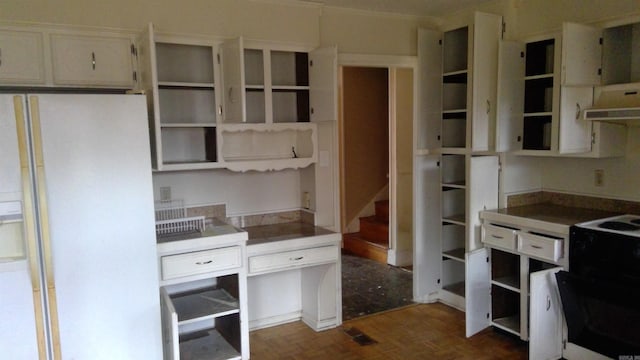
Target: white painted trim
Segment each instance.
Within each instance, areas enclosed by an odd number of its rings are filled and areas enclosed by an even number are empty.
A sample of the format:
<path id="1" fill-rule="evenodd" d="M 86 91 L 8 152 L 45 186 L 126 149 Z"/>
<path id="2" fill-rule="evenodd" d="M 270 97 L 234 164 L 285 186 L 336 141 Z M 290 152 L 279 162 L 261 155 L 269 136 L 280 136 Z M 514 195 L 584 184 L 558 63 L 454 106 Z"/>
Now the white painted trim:
<path id="1" fill-rule="evenodd" d="M 417 57 L 415 56 L 378 55 L 356 54 L 343 53 L 338 55 L 338 66 L 351 66 L 374 67 L 382 67 L 386 68 L 399 67 L 409 67 L 414 69 L 415 72 L 417 65 Z"/>
<path id="2" fill-rule="evenodd" d="M 413 250 L 403 249 L 404 250 L 388 249 L 387 261 L 390 265 L 397 266 L 408 266 L 413 264 Z"/>
<path id="3" fill-rule="evenodd" d="M 302 311 L 295 311 L 293 312 L 279 315 L 260 319 L 249 320 L 249 330 L 251 331 L 260 329 L 279 325 L 296 321 L 301 320 L 302 316 Z"/>

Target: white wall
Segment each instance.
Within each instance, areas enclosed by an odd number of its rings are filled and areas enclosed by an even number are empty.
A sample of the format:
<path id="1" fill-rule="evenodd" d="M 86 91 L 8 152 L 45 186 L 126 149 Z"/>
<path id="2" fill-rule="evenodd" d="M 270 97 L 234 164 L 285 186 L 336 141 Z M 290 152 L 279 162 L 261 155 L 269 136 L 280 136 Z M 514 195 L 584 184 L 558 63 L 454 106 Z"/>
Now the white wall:
<path id="1" fill-rule="evenodd" d="M 417 55 L 417 31 L 418 27 L 431 28 L 437 28 L 438 20 L 434 18 L 421 17 L 370 12 L 366 11 L 325 7 L 320 18 L 320 39 L 321 45 L 337 45 L 339 53 L 371 54 L 382 55 Z"/>
<path id="2" fill-rule="evenodd" d="M 183 199 L 186 205 L 227 204 L 227 215 L 250 214 L 292 209 L 301 207 L 300 184 L 300 176 L 298 171 L 292 170 L 273 172 L 254 172 L 238 173 L 225 170 L 210 170 L 208 171 L 173 172 L 154 174 L 153 178 L 155 199 L 159 199 L 159 187 L 171 186 L 172 198 L 177 199 Z"/>
<path id="3" fill-rule="evenodd" d="M 0 5 L 0 20 L 4 20 L 120 28 L 134 30 L 141 30 L 151 21 L 159 32 L 213 35 L 227 37 L 243 36 L 252 39 L 281 41 L 298 44 L 317 45 L 319 40 L 319 27 L 320 7 L 313 5 L 294 5 L 281 2 L 277 4 L 269 1 L 245 0 L 162 0 L 158 1 L 146 0 L 110 0 L 106 1 L 94 0 L 1 0 Z"/>

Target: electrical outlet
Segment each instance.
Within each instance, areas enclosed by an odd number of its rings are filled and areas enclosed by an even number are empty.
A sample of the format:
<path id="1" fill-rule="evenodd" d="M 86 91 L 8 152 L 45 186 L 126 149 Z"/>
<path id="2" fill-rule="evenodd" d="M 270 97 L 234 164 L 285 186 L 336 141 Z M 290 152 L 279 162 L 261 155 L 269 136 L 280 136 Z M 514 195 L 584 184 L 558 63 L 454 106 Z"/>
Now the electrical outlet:
<path id="1" fill-rule="evenodd" d="M 171 187 L 160 187 L 160 200 L 163 201 L 167 201 L 171 200 Z"/>
<path id="2" fill-rule="evenodd" d="M 596 169 L 594 172 L 594 185 L 597 187 L 602 187 L 604 184 L 604 170 L 602 169 Z"/>

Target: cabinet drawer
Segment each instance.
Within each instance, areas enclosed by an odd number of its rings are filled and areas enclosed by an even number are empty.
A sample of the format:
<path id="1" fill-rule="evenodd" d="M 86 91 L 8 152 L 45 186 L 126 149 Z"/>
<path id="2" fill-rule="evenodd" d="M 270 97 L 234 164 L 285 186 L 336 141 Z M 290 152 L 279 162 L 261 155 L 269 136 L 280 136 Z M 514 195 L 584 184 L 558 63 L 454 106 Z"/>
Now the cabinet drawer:
<path id="1" fill-rule="evenodd" d="M 162 275 L 162 280 L 167 280 L 185 276 L 196 275 L 216 271 L 228 269 L 241 266 L 242 262 L 241 256 L 242 252 L 240 246 L 233 246 L 224 248 L 214 249 L 194 252 L 174 255 L 164 256 L 161 259 Z"/>
<path id="2" fill-rule="evenodd" d="M 336 261 L 338 252 L 336 246 L 325 246 L 316 248 L 297 250 L 265 255 L 260 255 L 249 257 L 249 274 L 301 267 L 327 262 Z"/>
<path id="3" fill-rule="evenodd" d="M 518 239 L 518 251 L 524 254 L 535 256 L 557 262 L 563 255 L 563 240 L 558 238 L 549 237 L 526 233 L 519 232 L 517 235 Z"/>
<path id="4" fill-rule="evenodd" d="M 516 230 L 492 225 L 488 224 L 482 224 L 482 242 L 490 245 L 506 249 L 512 250 L 516 250 Z"/>

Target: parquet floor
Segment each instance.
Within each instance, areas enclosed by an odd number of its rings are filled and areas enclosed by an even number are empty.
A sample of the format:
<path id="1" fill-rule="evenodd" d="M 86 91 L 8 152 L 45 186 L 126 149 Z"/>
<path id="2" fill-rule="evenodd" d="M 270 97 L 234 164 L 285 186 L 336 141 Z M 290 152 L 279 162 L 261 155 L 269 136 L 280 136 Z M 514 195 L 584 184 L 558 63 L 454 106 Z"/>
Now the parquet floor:
<path id="1" fill-rule="evenodd" d="M 341 327 L 321 332 L 315 332 L 301 322 L 297 322 L 250 332 L 251 360 L 267 360 L 320 359 L 324 360 L 345 359 L 349 360 L 362 359 L 386 360 L 391 359 L 521 359 L 527 359 L 527 344 L 513 337 L 488 329 L 468 339 L 464 335 L 464 313 L 439 303 L 413 305 L 344 322 Z M 375 344 L 361 346 L 344 332 L 353 326 L 375 340 Z"/>

